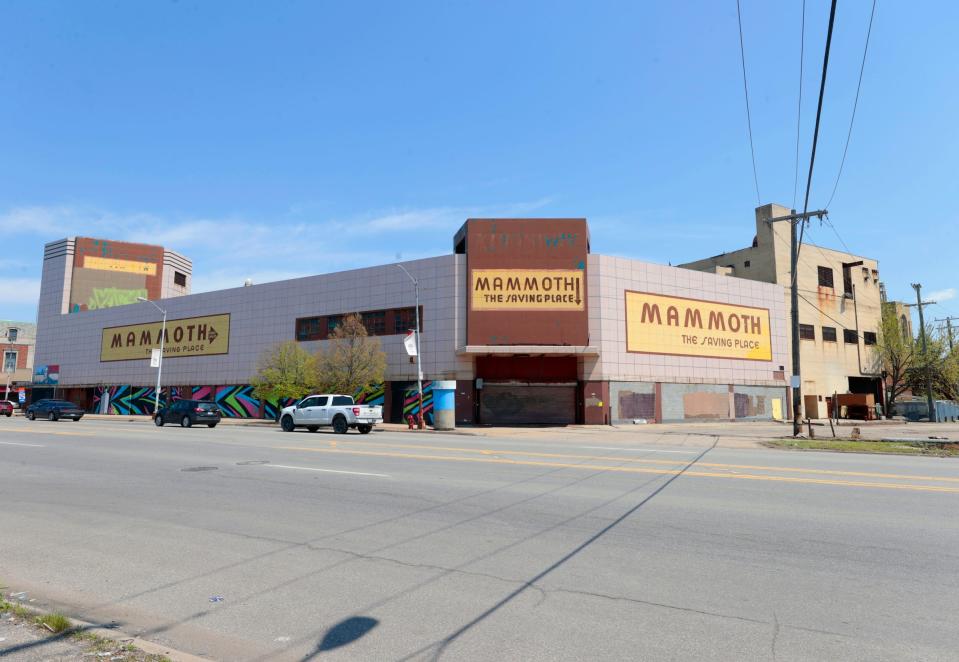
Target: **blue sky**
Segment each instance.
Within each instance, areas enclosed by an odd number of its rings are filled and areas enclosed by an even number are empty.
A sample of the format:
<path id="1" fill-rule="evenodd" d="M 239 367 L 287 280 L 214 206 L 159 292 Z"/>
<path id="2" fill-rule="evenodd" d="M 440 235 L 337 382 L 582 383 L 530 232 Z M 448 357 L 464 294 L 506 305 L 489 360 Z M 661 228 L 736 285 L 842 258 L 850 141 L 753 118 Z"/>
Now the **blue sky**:
<path id="1" fill-rule="evenodd" d="M 452 235 L 467 216 L 587 216 L 594 251 L 674 264 L 746 246 L 752 240 L 755 196 L 746 129 L 735 2 L 274 2 L 7 2 L 0 4 L 0 284 L 0 318 L 34 319 L 43 243 L 72 234 L 160 243 L 192 257 L 196 291 L 323 272 L 449 252 Z M 850 250 L 878 259 L 890 296 L 912 300 L 910 283 L 919 281 L 942 302 L 930 314 L 959 314 L 956 273 L 958 138 L 956 126 L 959 4 L 939 1 L 918 11 L 908 3 L 879 2 L 852 142 L 830 218 Z M 741 0 L 761 201 L 793 204 L 801 0 Z M 811 205 L 824 206 L 836 177 L 852 106 L 871 2 L 860 0 L 839 3 Z M 805 181 L 829 2 L 808 0 L 800 181 Z M 815 243 L 842 248 L 832 229 L 814 222 L 808 235 Z"/>

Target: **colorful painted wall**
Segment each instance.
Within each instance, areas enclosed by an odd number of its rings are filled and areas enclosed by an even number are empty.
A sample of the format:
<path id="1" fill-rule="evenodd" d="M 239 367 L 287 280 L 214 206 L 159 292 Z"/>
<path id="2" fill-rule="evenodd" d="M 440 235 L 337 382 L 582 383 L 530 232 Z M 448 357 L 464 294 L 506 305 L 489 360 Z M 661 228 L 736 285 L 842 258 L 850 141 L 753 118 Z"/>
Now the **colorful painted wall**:
<path id="1" fill-rule="evenodd" d="M 163 247 L 87 238 L 76 238 L 71 284 L 69 313 L 107 308 L 134 303 L 141 297 L 153 300 L 160 298 L 163 272 Z"/>
<path id="2" fill-rule="evenodd" d="M 185 388 L 172 387 L 172 399 L 188 398 L 216 402 L 224 417 L 237 418 L 255 418 L 276 419 L 281 409 L 296 402 L 293 398 L 261 400 L 254 395 L 252 385 L 230 385 L 226 386 L 194 386 Z M 125 385 L 96 387 L 93 397 L 93 413 L 121 415 L 151 415 L 154 410 L 155 388 Z M 359 390 L 354 396 L 357 403 L 383 406 L 385 401 L 385 383 Z M 430 416 L 432 409 L 432 391 L 424 384 L 424 409 Z M 412 411 L 416 411 L 419 398 L 413 398 Z"/>

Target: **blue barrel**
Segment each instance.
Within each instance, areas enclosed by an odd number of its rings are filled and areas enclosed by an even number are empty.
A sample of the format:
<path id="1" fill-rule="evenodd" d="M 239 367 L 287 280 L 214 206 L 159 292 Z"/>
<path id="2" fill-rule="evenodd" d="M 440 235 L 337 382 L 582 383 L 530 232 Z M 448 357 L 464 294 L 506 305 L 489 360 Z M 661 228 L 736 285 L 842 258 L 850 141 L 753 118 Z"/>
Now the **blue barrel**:
<path id="1" fill-rule="evenodd" d="M 433 400 L 434 424 L 434 429 L 439 430 L 451 430 L 455 429 L 455 404 L 456 380 L 438 380 L 432 382 Z"/>

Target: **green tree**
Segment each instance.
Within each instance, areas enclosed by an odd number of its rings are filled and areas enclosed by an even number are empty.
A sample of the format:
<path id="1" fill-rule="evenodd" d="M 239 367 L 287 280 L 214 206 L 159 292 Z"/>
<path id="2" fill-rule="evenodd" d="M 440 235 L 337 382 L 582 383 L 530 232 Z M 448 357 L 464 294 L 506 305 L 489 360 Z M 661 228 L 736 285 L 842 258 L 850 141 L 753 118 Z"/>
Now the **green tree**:
<path id="1" fill-rule="evenodd" d="M 915 395 L 926 395 L 927 383 L 931 381 L 934 399 L 959 400 L 959 351 L 950 351 L 947 340 L 931 328 L 926 328 L 927 346 L 925 353 L 918 342 L 914 362 L 907 375 L 907 380 Z"/>
<path id="2" fill-rule="evenodd" d="M 329 393 L 354 394 L 361 389 L 383 381 L 386 368 L 386 355 L 377 338 L 370 338 L 359 314 L 352 314 L 344 317 L 342 322 L 331 333 L 326 347 L 317 354 L 317 372 L 319 391 Z"/>
<path id="3" fill-rule="evenodd" d="M 286 341 L 277 344 L 262 353 L 258 361 L 258 373 L 251 379 L 254 396 L 261 399 L 280 400 L 287 398 L 300 398 L 316 390 L 316 358 L 294 341 Z"/>
<path id="4" fill-rule="evenodd" d="M 894 404 L 898 397 L 910 389 L 910 371 L 913 365 L 918 345 L 901 326 L 894 308 L 890 306 L 884 306 L 876 347 L 877 357 L 887 376 L 886 386 L 887 390 L 887 415 L 891 416 Z"/>

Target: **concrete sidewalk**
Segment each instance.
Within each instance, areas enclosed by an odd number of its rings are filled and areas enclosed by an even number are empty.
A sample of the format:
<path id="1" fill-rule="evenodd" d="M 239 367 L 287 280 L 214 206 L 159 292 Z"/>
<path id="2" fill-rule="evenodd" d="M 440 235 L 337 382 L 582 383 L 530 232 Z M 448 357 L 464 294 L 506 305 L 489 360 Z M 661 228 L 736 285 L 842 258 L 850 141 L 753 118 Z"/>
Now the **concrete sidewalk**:
<path id="1" fill-rule="evenodd" d="M 624 425 L 578 425 L 562 427 L 508 427 L 462 426 L 453 431 L 409 430 L 407 425 L 387 423 L 376 426 L 375 432 L 401 433 L 413 435 L 458 435 L 475 437 L 544 440 L 556 442 L 613 444 L 638 443 L 671 446 L 710 446 L 715 440 L 718 447 L 733 448 L 758 448 L 767 440 L 793 436 L 791 424 L 787 422 L 765 421 L 736 422 L 730 421 L 707 421 L 709 422 Z M 851 438 L 854 428 L 859 428 L 859 438 L 868 440 L 896 439 L 927 440 L 932 439 L 959 440 L 959 423 L 916 423 L 884 420 L 867 422 L 842 420 L 835 426 L 836 438 Z M 151 416 L 111 415 L 87 414 L 83 420 L 152 424 Z M 255 419 L 223 418 L 220 422 L 226 426 L 278 428 L 277 423 L 271 420 Z M 832 435 L 828 420 L 812 421 L 815 438 L 830 439 Z M 808 436 L 808 426 L 803 424 L 802 437 Z"/>

